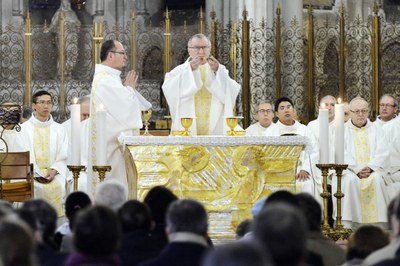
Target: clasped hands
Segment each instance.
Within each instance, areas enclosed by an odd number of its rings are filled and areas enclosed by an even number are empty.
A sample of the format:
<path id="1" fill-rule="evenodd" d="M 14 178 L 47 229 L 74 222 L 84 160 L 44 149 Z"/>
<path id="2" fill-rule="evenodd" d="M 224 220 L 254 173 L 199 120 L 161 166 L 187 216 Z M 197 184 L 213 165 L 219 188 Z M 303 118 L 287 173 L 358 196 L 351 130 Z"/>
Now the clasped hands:
<path id="1" fill-rule="evenodd" d="M 48 169 L 47 174 L 44 176 L 39 177 L 35 177 L 35 180 L 43 184 L 47 184 L 53 181 L 55 177 L 58 173 L 57 170 L 53 169 Z"/>
<path id="2" fill-rule="evenodd" d="M 357 175 L 360 179 L 367 178 L 370 176 L 373 171 L 372 169 L 367 166 L 365 167 L 364 167 L 361 171 L 357 173 Z"/>
<path id="3" fill-rule="evenodd" d="M 196 70 L 199 66 L 204 64 L 207 62 L 210 66 L 210 67 L 213 72 L 217 72 L 217 71 L 219 67 L 219 62 L 217 59 L 210 55 L 208 58 L 203 56 L 198 56 L 191 58 L 190 59 L 190 63 L 192 71 Z"/>

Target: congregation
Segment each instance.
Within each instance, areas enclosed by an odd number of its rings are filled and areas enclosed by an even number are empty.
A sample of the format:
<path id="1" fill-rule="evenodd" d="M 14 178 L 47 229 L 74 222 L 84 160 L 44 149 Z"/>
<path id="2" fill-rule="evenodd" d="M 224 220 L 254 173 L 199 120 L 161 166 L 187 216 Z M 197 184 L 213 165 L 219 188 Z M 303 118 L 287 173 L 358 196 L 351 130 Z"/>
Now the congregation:
<path id="1" fill-rule="evenodd" d="M 72 192 L 72 176 L 66 168 L 71 162 L 71 125 L 69 120 L 62 125 L 52 119 L 53 96 L 47 91 L 37 90 L 32 97 L 33 115 L 26 121 L 21 121 L 21 131 L 7 134 L 8 151 L 30 151 L 30 160 L 33 165 L 35 180 L 34 189 L 35 199 L 25 202 L 18 208 L 5 202 L 0 203 L 0 265 L 177 265 L 207 265 L 394 265 L 400 258 L 400 147 L 398 103 L 393 95 L 385 94 L 379 99 L 379 115 L 373 123 L 370 119 L 370 104 L 359 95 L 345 104 L 344 145 L 344 162 L 349 167 L 343 172 L 342 189 L 344 196 L 341 208 L 343 224 L 355 232 L 344 246 L 327 239 L 320 230 L 322 211 L 321 207 L 322 173 L 316 166 L 320 161 L 320 134 L 317 119 L 305 125 L 297 117 L 295 103 L 289 97 L 279 97 L 275 102 L 264 100 L 257 105 L 255 116 L 257 122 L 246 129 L 246 136 L 268 136 L 299 135 L 307 137 L 309 148 L 301 153 L 296 173 L 296 195 L 286 191 L 277 191 L 265 199 L 253 218 L 238 226 L 237 242 L 214 247 L 208 233 L 208 212 L 202 203 L 193 199 L 179 199 L 167 187 L 152 187 L 143 201 L 128 199 L 127 176 L 119 140 L 124 137 L 138 135 L 142 126 L 141 111 L 151 109 L 151 104 L 137 90 L 138 74 L 131 70 L 123 80 L 119 76 L 128 59 L 122 43 L 112 40 L 103 42 L 100 54 L 101 64 L 96 65 L 91 94 L 80 98 L 81 122 L 80 163 L 88 168 L 79 178 L 78 191 Z M 171 111 L 173 130 L 182 130 L 178 120 L 182 117 L 194 117 L 194 122 L 190 128 L 192 135 L 224 135 L 228 128 L 223 118 L 233 115 L 234 104 L 241 86 L 229 77 L 227 69 L 210 54 L 211 42 L 204 34 L 195 34 L 188 42 L 189 59 L 167 74 L 162 87 Z M 102 162 L 97 143 L 100 131 L 106 131 L 106 162 L 112 166 L 103 183 L 93 176 L 92 167 Z M 328 110 L 330 140 L 335 138 L 335 97 L 327 95 L 320 99 L 320 108 Z M 105 108 L 108 128 L 101 128 L 98 110 Z M 329 182 L 334 193 L 337 189 L 337 175 L 329 172 Z M 334 162 L 334 147 L 329 150 L 329 162 Z M 335 219 L 338 207 L 333 200 L 333 211 L 330 215 Z M 56 228 L 65 217 L 68 221 Z"/>

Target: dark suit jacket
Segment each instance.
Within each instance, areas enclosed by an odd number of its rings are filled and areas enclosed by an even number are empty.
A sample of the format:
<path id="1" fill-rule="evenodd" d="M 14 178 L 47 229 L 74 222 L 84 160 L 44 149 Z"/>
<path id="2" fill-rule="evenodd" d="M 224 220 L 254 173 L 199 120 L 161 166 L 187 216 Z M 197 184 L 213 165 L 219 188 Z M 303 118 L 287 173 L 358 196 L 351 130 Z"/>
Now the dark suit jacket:
<path id="1" fill-rule="evenodd" d="M 157 258 L 145 262 L 139 265 L 142 266 L 199 266 L 208 247 L 196 243 L 184 242 L 172 242 L 165 248 Z"/>

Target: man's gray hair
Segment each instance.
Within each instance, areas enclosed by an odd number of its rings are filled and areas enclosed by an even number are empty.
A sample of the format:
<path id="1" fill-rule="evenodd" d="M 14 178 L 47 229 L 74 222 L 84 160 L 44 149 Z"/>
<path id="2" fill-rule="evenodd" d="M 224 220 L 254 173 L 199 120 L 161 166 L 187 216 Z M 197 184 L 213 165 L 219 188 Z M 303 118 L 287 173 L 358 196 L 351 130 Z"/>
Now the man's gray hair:
<path id="1" fill-rule="evenodd" d="M 392 98 L 394 103 L 395 107 L 398 107 L 398 100 L 391 94 L 385 94 L 381 96 L 379 100 L 379 104 L 384 97 L 388 97 Z"/>
<path id="2" fill-rule="evenodd" d="M 201 33 L 199 33 L 194 35 L 189 39 L 188 43 L 188 47 L 191 47 L 192 45 L 192 40 L 195 38 L 202 39 L 206 39 L 208 42 L 208 46 L 211 46 L 211 42 L 209 38 L 205 35 Z"/>
<path id="3" fill-rule="evenodd" d="M 323 97 L 320 99 L 320 106 L 322 104 L 324 100 L 329 99 L 330 99 L 334 101 L 336 104 L 336 98 L 334 96 L 330 95 L 327 95 Z"/>
<path id="4" fill-rule="evenodd" d="M 189 199 L 184 199 L 175 201 L 169 206 L 166 217 L 167 228 L 170 233 L 181 232 L 188 232 L 200 235 L 206 234 L 208 229 L 208 220 L 207 213 L 205 209 L 202 204 L 197 201 Z"/>
<path id="5" fill-rule="evenodd" d="M 260 100 L 262 101 L 258 102 L 257 107 L 257 111 L 259 110 L 259 106 L 262 104 L 270 104 L 271 106 L 272 111 L 276 111 L 274 109 L 274 105 L 272 101 L 268 100 Z"/>
<path id="6" fill-rule="evenodd" d="M 354 102 L 358 101 L 362 101 L 366 103 L 368 107 L 369 110 L 370 108 L 369 103 L 363 98 L 359 96 L 358 96 L 354 98 L 349 102 L 349 109 L 352 110 L 353 110 L 352 106 L 354 103 Z"/>
<path id="7" fill-rule="evenodd" d="M 118 211 L 118 210 L 128 199 L 128 192 L 126 187 L 121 183 L 115 180 L 109 180 L 111 181 L 106 181 L 97 186 L 95 200 L 95 205 L 99 205 L 108 207 L 114 211 Z"/>

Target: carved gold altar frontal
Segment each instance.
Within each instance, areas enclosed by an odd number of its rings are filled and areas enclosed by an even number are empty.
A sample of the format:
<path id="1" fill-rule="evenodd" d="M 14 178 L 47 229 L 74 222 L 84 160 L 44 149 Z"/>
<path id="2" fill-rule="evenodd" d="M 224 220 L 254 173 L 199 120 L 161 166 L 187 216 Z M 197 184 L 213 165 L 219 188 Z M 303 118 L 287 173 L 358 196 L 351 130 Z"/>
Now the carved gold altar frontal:
<path id="1" fill-rule="evenodd" d="M 251 217 L 250 210 L 256 201 L 280 189 L 295 191 L 295 175 L 297 162 L 301 152 L 308 142 L 308 138 L 300 136 L 280 137 L 232 137 L 216 136 L 174 137 L 126 137 L 123 142 L 128 173 L 130 197 L 142 200 L 149 190 L 154 186 L 161 185 L 168 187 L 180 198 L 195 198 L 204 204 L 209 213 L 210 226 L 209 230 L 211 238 L 217 242 L 223 242 L 234 239 L 236 226 L 243 220 Z"/>

